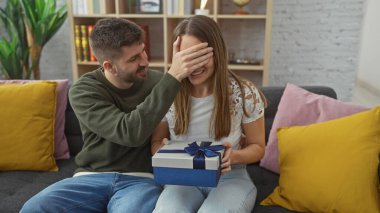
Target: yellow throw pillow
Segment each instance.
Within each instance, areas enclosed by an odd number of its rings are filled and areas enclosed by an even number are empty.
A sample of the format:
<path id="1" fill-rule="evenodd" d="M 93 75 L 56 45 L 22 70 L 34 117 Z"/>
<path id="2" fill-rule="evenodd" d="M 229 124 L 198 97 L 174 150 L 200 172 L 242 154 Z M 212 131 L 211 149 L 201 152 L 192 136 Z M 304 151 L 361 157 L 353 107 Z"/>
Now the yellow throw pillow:
<path id="1" fill-rule="evenodd" d="M 341 212 L 346 213 L 353 212 L 380 213 L 380 203 L 378 171 L 380 148 L 380 106 L 371 110 L 338 119 L 306 126 L 285 127 L 278 130 L 280 171 L 279 184 L 271 195 L 261 202 L 262 205 L 278 205 L 291 210 L 303 212 Z"/>
<path id="2" fill-rule="evenodd" d="M 54 129 L 56 102 L 56 82 L 40 82 L 36 83 L 0 85 L 0 171 L 11 170 L 25 170 L 48 171 L 58 171 L 54 156 Z"/>

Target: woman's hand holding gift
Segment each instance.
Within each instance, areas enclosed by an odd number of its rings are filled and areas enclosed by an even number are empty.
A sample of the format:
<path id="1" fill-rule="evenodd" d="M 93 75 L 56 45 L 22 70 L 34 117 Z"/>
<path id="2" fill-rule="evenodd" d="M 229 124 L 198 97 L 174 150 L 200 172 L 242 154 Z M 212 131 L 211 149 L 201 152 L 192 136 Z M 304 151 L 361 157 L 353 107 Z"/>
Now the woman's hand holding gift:
<path id="1" fill-rule="evenodd" d="M 221 167 L 222 171 L 222 175 L 230 171 L 231 171 L 231 160 L 232 146 L 229 142 L 225 142 L 223 145 L 225 148 L 224 154 L 222 159 L 222 163 Z"/>

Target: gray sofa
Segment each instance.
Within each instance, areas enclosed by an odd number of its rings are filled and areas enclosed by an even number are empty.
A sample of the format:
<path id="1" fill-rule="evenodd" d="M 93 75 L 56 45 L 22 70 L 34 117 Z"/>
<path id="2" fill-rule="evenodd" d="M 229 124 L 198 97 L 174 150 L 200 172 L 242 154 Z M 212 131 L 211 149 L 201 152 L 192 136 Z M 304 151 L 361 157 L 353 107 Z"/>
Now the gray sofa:
<path id="1" fill-rule="evenodd" d="M 59 172 L 38 172 L 22 171 L 0 172 L 0 212 L 5 212 L 9 213 L 18 212 L 25 201 L 49 185 L 62 179 L 72 176 L 73 172 L 76 167 L 74 157 L 81 148 L 83 143 L 77 118 L 75 116 L 69 103 L 66 110 L 66 116 L 65 131 L 69 144 L 70 150 L 72 157 L 68 160 L 61 160 L 57 161 L 59 168 Z M 271 193 L 278 183 L 279 176 L 260 167 L 256 164 L 252 164 L 247 167 L 248 171 L 258 190 L 256 205 L 252 212 L 259 213 L 271 213 L 292 212 L 280 207 L 275 206 L 265 207 L 258 204 Z M 276 113 L 278 105 L 285 87 L 263 87 L 262 90 L 268 100 L 269 104 L 265 114 L 266 128 L 266 136 L 267 138 Z M 325 95 L 331 97 L 336 98 L 336 94 L 334 90 L 328 87 L 318 86 L 308 86 L 304 88 L 312 92 Z"/>

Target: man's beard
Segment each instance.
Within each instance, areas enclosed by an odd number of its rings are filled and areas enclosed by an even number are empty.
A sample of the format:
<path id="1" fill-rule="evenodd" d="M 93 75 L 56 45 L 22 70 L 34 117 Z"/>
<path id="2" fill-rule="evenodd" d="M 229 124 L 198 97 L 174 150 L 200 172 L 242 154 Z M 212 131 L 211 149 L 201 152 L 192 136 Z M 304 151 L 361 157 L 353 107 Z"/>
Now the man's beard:
<path id="1" fill-rule="evenodd" d="M 134 73 L 127 73 L 125 76 L 121 77 L 120 74 L 116 75 L 123 81 L 127 83 L 133 83 L 142 82 L 146 80 L 146 78 L 142 78 L 138 76 L 137 75 L 142 72 L 145 72 L 146 67 L 144 66 L 139 66 L 136 72 Z M 119 73 L 119 71 L 118 67 L 116 67 L 117 69 L 116 68 L 117 73 Z M 147 76 L 147 73 L 146 74 Z"/>

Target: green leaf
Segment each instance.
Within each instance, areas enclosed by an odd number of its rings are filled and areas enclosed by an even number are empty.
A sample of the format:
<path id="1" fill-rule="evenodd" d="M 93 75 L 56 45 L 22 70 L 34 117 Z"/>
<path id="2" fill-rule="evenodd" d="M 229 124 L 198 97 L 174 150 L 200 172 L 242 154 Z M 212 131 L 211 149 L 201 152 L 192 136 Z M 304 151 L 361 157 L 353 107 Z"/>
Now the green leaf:
<path id="1" fill-rule="evenodd" d="M 6 78 L 17 79 L 21 79 L 22 77 L 22 71 L 23 69 L 21 65 L 20 58 L 18 54 L 18 50 L 19 46 L 16 38 L 13 38 L 10 42 L 3 38 L 0 41 L 0 62 L 1 66 L 0 67 L 1 71 L 4 75 Z"/>
<path id="2" fill-rule="evenodd" d="M 26 0 L 22 0 L 21 3 L 25 17 L 26 23 L 30 28 L 32 30 L 36 28 L 37 20 L 36 14 L 33 8 L 35 7 L 34 1 Z"/>
<path id="3" fill-rule="evenodd" d="M 11 78 L 17 76 L 21 73 L 21 77 L 30 77 L 31 68 L 39 67 L 34 63 L 39 63 L 40 50 L 38 54 L 30 55 L 29 47 L 40 47 L 42 51 L 42 47 L 51 39 L 64 23 L 67 17 L 67 11 L 66 4 L 58 9 L 56 5 L 56 0 L 8 0 L 5 9 L 0 8 L 0 21 L 3 22 L 7 32 L 8 37 L 13 39 L 9 41 L 4 38 L 0 39 L 0 68 L 4 75 Z M 26 76 L 22 76 L 23 72 Z"/>

